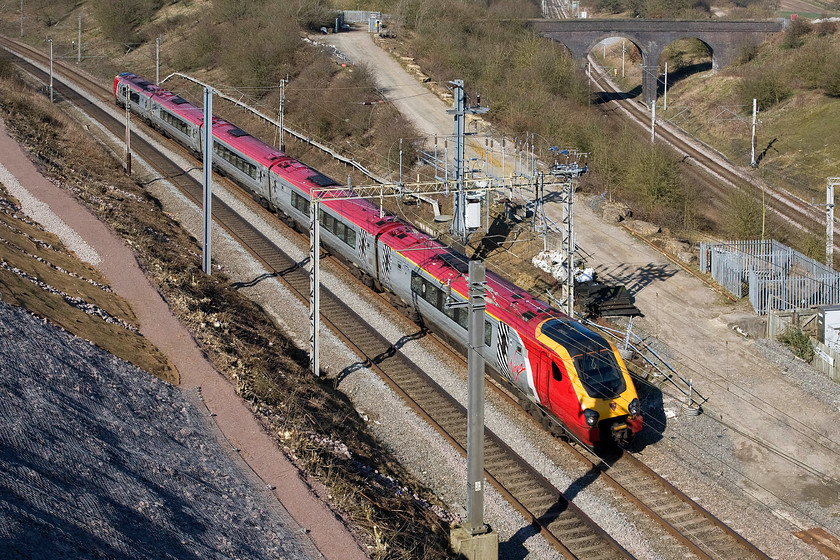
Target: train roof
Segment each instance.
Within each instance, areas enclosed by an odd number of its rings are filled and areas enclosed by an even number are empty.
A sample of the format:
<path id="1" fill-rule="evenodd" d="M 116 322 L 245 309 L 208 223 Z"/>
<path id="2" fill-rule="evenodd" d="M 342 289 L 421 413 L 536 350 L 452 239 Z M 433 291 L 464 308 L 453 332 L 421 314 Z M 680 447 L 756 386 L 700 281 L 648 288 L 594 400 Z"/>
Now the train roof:
<path id="1" fill-rule="evenodd" d="M 213 122 L 213 133 L 214 137 L 260 165 L 268 168 L 278 163 L 291 159 L 283 152 L 267 144 L 232 124 L 222 119 L 214 117 Z"/>
<path id="2" fill-rule="evenodd" d="M 163 90 L 159 86 L 140 77 L 130 72 L 125 72 L 118 75 L 123 81 L 133 86 L 138 89 L 148 92 L 151 94 L 159 90 Z"/>
<path id="3" fill-rule="evenodd" d="M 157 103 L 168 111 L 181 117 L 185 120 L 197 126 L 203 125 L 203 108 L 192 104 L 182 97 L 170 91 L 160 88 L 154 94 L 154 98 Z"/>
<path id="4" fill-rule="evenodd" d="M 449 284 L 453 292 L 466 300 L 468 295 L 468 274 L 469 258 L 404 222 L 391 218 L 392 226 L 383 229 L 382 237 L 386 243 L 408 260 L 443 284 Z M 511 326 L 527 338 L 536 342 L 536 329 L 541 322 L 550 317 L 566 319 L 566 316 L 512 283 L 491 271 L 486 272 L 486 309 L 489 314 Z"/>
<path id="5" fill-rule="evenodd" d="M 411 225 L 393 216 L 381 216 L 379 207 L 364 199 L 344 199 L 331 201 L 327 198 L 322 203 L 374 236 L 380 235 L 391 248 L 443 284 L 448 284 L 454 292 L 466 300 L 468 295 L 468 258 Z M 245 132 L 229 122 L 213 117 L 213 135 L 252 160 L 266 167 L 309 195 L 313 189 L 339 185 L 336 181 Z M 487 271 L 486 309 L 488 313 L 509 325 L 522 335 L 536 343 L 536 330 L 545 319 L 552 318 L 568 321 L 568 317 L 495 273 Z M 148 82 L 131 73 L 122 73 L 120 78 L 154 95 L 161 105 L 198 125 L 203 125 L 203 111 L 175 94 Z"/>

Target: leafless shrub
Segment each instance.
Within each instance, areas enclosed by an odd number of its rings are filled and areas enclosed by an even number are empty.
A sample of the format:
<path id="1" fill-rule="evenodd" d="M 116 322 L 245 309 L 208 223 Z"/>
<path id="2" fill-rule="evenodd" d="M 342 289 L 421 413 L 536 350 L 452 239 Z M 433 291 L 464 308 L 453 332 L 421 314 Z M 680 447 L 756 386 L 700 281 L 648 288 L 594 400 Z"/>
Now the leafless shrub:
<path id="1" fill-rule="evenodd" d="M 105 36 L 116 42 L 131 45 L 140 43 L 142 38 L 138 30 L 138 26 L 149 19 L 162 4 L 161 0 L 102 0 L 91 5 L 91 9 Z"/>

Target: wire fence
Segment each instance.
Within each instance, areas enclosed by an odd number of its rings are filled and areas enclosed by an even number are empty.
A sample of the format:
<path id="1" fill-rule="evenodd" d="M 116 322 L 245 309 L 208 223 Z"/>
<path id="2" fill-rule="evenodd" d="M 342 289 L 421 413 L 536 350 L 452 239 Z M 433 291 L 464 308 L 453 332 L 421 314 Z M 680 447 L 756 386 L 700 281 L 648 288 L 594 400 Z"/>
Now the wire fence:
<path id="1" fill-rule="evenodd" d="M 794 250 L 774 240 L 745 240 L 717 243 L 701 242 L 699 263 L 701 272 L 712 274 L 713 279 L 736 297 L 743 297 L 746 290 L 754 310 L 762 316 L 771 309 L 778 310 L 802 309 L 813 306 L 839 304 L 840 300 L 840 274 L 829 267 Z"/>

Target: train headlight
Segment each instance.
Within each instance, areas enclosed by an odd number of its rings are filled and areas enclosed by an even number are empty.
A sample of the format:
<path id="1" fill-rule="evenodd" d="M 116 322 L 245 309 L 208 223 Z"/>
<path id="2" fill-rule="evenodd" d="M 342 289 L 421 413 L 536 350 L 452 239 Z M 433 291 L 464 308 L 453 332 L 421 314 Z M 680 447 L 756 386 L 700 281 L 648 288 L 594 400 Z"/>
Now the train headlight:
<path id="1" fill-rule="evenodd" d="M 638 398 L 634 398 L 630 403 L 628 407 L 628 411 L 633 418 L 637 417 L 640 413 L 640 402 Z"/>
<path id="2" fill-rule="evenodd" d="M 594 426 L 597 424 L 599 417 L 599 413 L 592 409 L 585 409 L 583 412 L 586 423 L 590 426 Z"/>

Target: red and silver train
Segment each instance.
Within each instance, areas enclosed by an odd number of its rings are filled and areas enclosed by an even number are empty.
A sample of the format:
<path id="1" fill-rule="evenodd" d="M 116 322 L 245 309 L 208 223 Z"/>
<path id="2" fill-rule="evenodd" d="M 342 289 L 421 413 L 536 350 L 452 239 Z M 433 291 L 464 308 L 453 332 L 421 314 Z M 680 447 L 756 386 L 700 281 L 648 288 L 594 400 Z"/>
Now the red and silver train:
<path id="1" fill-rule="evenodd" d="M 489 372 L 512 388 L 531 412 L 558 420 L 573 438 L 590 447 L 614 443 L 626 444 L 643 427 L 640 406 L 635 387 L 614 344 L 502 278 L 488 271 L 483 355 Z M 325 200 L 320 206 L 321 241 L 333 253 L 341 257 L 369 285 L 389 292 L 392 301 L 466 349 L 468 309 L 450 304 L 467 301 L 467 258 L 394 216 L 380 217 L 380 208 L 365 200 Z M 305 231 L 309 227 L 310 189 L 338 185 L 333 180 L 219 118 L 213 118 L 213 165 L 286 221 Z M 176 95 L 130 73 L 121 73 L 114 79 L 114 95 L 118 105 L 130 104 L 130 109 L 163 134 L 174 139 L 195 153 L 201 153 L 203 110 Z"/>

